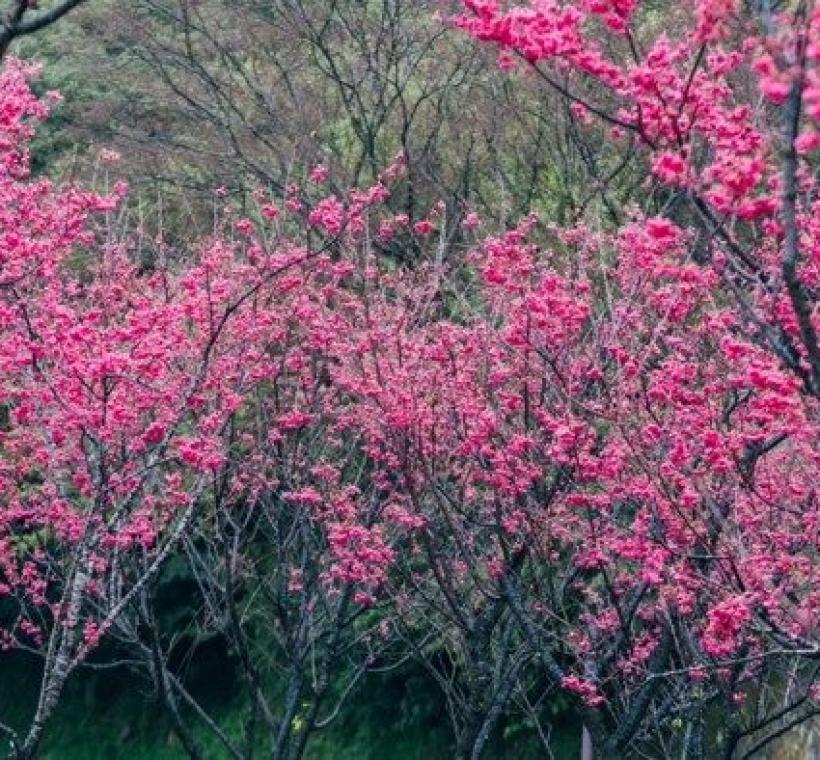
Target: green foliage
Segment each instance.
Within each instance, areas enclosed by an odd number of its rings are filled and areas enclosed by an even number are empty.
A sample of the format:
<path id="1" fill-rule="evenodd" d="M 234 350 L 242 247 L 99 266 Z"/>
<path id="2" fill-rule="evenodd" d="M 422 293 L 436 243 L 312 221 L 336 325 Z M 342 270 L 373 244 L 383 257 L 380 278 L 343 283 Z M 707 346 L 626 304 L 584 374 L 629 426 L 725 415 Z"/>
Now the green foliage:
<path id="1" fill-rule="evenodd" d="M 165 713 L 158 705 L 148 684 L 122 667 L 103 670 L 87 670 L 70 680 L 63 699 L 46 735 L 41 754 L 42 760 L 109 760 L 116 757 L 131 760 L 181 760 L 186 756 Z M 452 755 L 450 732 L 442 698 L 424 672 L 412 665 L 393 672 L 373 675 L 365 689 L 354 695 L 339 720 L 310 740 L 307 756 L 310 760 L 449 760 Z M 241 735 L 242 713 L 237 707 L 232 669 L 220 659 L 221 653 L 215 649 L 208 652 L 201 650 L 187 665 L 187 679 L 230 736 Z M 15 687 L 0 689 L 0 712 L 14 725 L 22 726 L 34 705 L 39 678 L 38 661 L 25 655 L 4 653 L 0 658 L 4 683 Z M 525 720 L 507 722 L 496 735 L 487 757 L 499 760 L 535 760 L 542 756 L 533 724 Z M 579 726 L 558 702 L 552 717 L 552 750 L 557 760 L 577 758 Z M 217 760 L 226 756 L 223 747 L 192 718 L 205 758 Z"/>

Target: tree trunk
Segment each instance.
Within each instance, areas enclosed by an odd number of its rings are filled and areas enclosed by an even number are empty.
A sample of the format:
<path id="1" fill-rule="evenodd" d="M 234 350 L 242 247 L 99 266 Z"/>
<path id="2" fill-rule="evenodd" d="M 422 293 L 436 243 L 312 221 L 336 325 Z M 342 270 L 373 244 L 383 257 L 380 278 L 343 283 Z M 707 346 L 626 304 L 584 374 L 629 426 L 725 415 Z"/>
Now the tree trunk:
<path id="1" fill-rule="evenodd" d="M 593 743 L 591 733 L 585 724 L 582 728 L 580 760 L 594 760 Z"/>

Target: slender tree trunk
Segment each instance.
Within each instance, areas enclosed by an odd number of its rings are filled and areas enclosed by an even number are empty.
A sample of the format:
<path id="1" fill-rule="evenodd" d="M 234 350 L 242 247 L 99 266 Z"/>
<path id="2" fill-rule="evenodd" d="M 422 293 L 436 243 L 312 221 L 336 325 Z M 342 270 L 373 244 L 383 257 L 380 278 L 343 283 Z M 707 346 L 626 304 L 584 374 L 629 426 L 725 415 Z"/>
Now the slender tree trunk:
<path id="1" fill-rule="evenodd" d="M 580 760 L 594 760 L 594 756 L 592 736 L 586 725 L 582 726 L 581 739 L 581 747 Z"/>
<path id="2" fill-rule="evenodd" d="M 29 760 L 34 757 L 48 722 L 57 704 L 71 669 L 72 654 L 78 635 L 78 621 L 86 588 L 90 577 L 87 567 L 89 551 L 87 542 L 78 555 L 65 599 L 65 620 L 55 620 L 48 648 L 37 707 L 28 732 L 21 747 L 11 752 L 11 757 L 17 760 Z"/>

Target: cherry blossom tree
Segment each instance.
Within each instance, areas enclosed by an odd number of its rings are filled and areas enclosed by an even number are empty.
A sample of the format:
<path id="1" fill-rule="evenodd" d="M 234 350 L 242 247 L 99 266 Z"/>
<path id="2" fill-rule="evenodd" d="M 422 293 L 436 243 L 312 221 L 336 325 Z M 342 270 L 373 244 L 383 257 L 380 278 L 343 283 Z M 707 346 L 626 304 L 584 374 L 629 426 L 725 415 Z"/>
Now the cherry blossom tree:
<path id="1" fill-rule="evenodd" d="M 39 703 L 24 734 L 5 727 L 18 758 L 32 757 L 67 678 L 107 635 L 151 673 L 188 756 L 201 756 L 188 716 L 206 725 L 232 757 L 251 757 L 258 736 L 278 759 L 304 757 L 311 734 L 333 719 L 370 671 L 415 657 L 445 691 L 457 758 L 484 757 L 505 717 L 520 711 L 538 720 L 537 704 L 560 692 L 573 698 L 594 752 L 613 757 L 750 757 L 783 732 L 818 712 L 820 512 L 817 496 L 820 370 L 816 185 L 820 11 L 802 1 L 787 10 L 705 2 L 683 3 L 662 28 L 649 3 L 615 0 L 510 4 L 465 0 L 453 22 L 478 40 L 499 46 L 501 64 L 523 76 L 538 76 L 564 98 L 578 128 L 605 137 L 616 174 L 627 164 L 645 177 L 646 203 L 561 227 L 532 213 L 511 229 L 493 230 L 475 213 L 465 213 L 460 234 L 470 247 L 462 262 L 441 254 L 452 231 L 441 204 L 414 218 L 389 210 L 390 189 L 406 169 L 401 155 L 368 187 L 331 192 L 323 165 L 275 198 L 260 190 L 247 214 L 219 213 L 213 235 L 141 266 L 129 232 L 114 220 L 126 189 L 103 196 L 29 177 L 27 144 L 48 105 L 29 91 L 30 66 L 9 60 L 0 87 L 0 358 L 5 416 L 0 448 L 0 589 L 4 645 L 40 651 L 44 664 Z M 155 580 L 172 556 L 187 563 L 201 601 L 201 621 L 228 641 L 244 676 L 249 716 L 244 742 L 228 734 L 178 678 L 154 611 Z M 422 253 L 409 268 L 383 252 L 409 240 Z M 268 686 L 270 662 L 285 672 L 284 697 Z"/>
<path id="2" fill-rule="evenodd" d="M 130 258 L 127 243 L 90 225 L 89 215 L 112 214 L 118 200 L 73 188 L 59 189 L 28 176 L 27 140 L 48 106 L 33 96 L 27 83 L 33 69 L 12 59 L 3 71 L 2 174 L 2 325 L 3 401 L 6 417 L 2 441 L 2 597 L 11 610 L 4 618 L 3 645 L 40 650 L 45 658 L 38 708 L 24 737 L 9 731 L 17 757 L 32 756 L 67 678 L 114 625 L 125 629 L 138 600 L 179 544 L 208 513 L 240 454 L 247 454 L 231 486 L 230 498 L 261 486 L 239 476 L 257 463 L 245 429 L 238 438 L 236 418 L 247 396 L 277 374 L 282 360 L 271 351 L 288 329 L 286 324 L 266 317 L 262 307 L 273 299 L 285 307 L 286 295 L 304 283 L 288 273 L 317 260 L 332 279 L 333 267 L 319 248 L 291 243 L 269 249 L 259 241 L 247 244 L 223 237 L 204 242 L 185 268 L 161 264 L 146 273 Z M 293 408 L 286 408 L 266 432 L 273 446 L 275 429 L 298 430 L 305 422 Z M 247 231 L 248 220 L 236 224 L 240 234 Z M 275 217 L 274 206 L 265 206 L 266 216 Z M 295 357 L 294 369 L 302 368 L 303 357 Z"/>
<path id="3" fill-rule="evenodd" d="M 599 343 L 578 377 L 551 356 L 538 376 L 568 390 L 569 418 L 599 413 L 598 404 L 628 406 L 627 418 L 610 409 L 595 423 L 567 424 L 565 435 L 574 452 L 590 454 L 592 468 L 603 465 L 615 430 L 624 448 L 609 477 L 590 492 L 567 495 L 588 522 L 572 571 L 596 579 L 575 588 L 599 610 L 564 639 L 581 643 L 578 672 L 561 680 L 590 704 L 604 706 L 605 696 L 594 689 L 621 656 L 628 671 L 636 664 L 624 650 L 629 622 L 641 620 L 635 642 L 642 665 L 634 696 L 618 682 L 617 698 L 626 702 L 626 722 L 597 740 L 611 754 L 627 747 L 631 730 L 647 717 L 662 671 L 690 669 L 689 679 L 707 677 L 696 665 L 732 663 L 712 671 L 728 717 L 724 751 L 735 752 L 740 737 L 760 726 L 738 705 L 763 693 L 774 661 L 785 653 L 817 659 L 815 574 L 818 360 L 816 285 L 818 270 L 813 215 L 815 188 L 811 159 L 816 146 L 814 95 L 819 14 L 809 2 L 784 11 L 764 3 L 752 14 L 738 3 L 685 3 L 662 32 L 640 2 L 563 3 L 539 2 L 503 7 L 495 2 L 467 2 L 456 23 L 477 38 L 499 45 L 502 64 L 534 73 L 567 98 L 580 123 L 603 122 L 614 142 L 637 144 L 648 167 L 647 190 L 668 198 L 659 215 L 637 215 L 605 242 L 584 231 L 569 242 L 597 250 L 589 261 L 615 261 L 598 277 L 591 268 L 571 277 L 571 288 L 605 286 L 582 317 L 585 338 L 597 333 Z M 687 732 L 693 752 L 700 753 L 703 695 L 694 700 L 660 697 L 664 721 L 675 702 L 696 720 Z M 550 621 L 536 628 L 530 612 L 519 610 L 523 626 L 543 640 L 554 630 L 556 609 L 548 609 Z M 796 709 L 801 710 L 815 673 L 807 663 L 798 679 Z M 681 227 L 662 212 L 677 203 L 689 206 L 688 225 Z M 607 392 L 607 356 L 620 369 L 618 383 Z M 503 260 L 490 279 L 507 280 L 509 264 Z M 568 319 L 556 337 L 547 336 L 548 346 L 561 347 Z M 525 310 L 528 327 L 538 313 L 530 302 Z M 587 258 L 575 250 L 574 266 Z M 667 682 L 681 690 L 677 676 Z"/>

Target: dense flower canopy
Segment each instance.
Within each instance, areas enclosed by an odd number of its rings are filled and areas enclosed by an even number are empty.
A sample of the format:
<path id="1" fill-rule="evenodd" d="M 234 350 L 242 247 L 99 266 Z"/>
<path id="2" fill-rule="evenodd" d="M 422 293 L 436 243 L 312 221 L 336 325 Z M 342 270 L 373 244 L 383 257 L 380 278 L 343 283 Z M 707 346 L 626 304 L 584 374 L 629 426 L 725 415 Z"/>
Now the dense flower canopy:
<path id="1" fill-rule="evenodd" d="M 820 506 L 816 489 L 820 467 L 819 228 L 813 163 L 817 139 L 820 14 L 778 14 L 769 31 L 732 2 L 685 3 L 686 34 L 656 33 L 643 47 L 634 41 L 638 0 L 506 3 L 465 0 L 456 26 L 499 47 L 504 66 L 535 71 L 564 93 L 581 123 L 602 125 L 614 145 L 637 144 L 649 183 L 686 196 L 699 216 L 692 222 L 634 209 L 616 230 L 587 223 L 560 228 L 533 214 L 511 229 L 484 236 L 476 213 L 463 224 L 471 248 L 462 262 L 424 261 L 411 270 L 380 259 L 379 242 L 410 237 L 435 252 L 439 208 L 412 224 L 383 205 L 404 170 L 401 156 L 368 188 L 330 194 L 324 165 L 276 202 L 261 191 L 248 218 L 224 217 L 214 235 L 178 257 L 164 251 L 147 271 L 111 221 L 127 190 L 104 196 L 29 176 L 28 144 L 48 105 L 30 92 L 31 67 L 11 59 L 0 74 L 0 391 L 5 417 L 0 443 L 0 594 L 16 611 L 2 618 L 3 646 L 46 647 L 67 672 L 89 655 L 194 526 L 206 534 L 214 512 L 272 511 L 305 520 L 312 532 L 310 561 L 291 557 L 281 569 L 289 599 L 314 591 L 330 604 L 346 595 L 361 612 L 374 608 L 397 628 L 421 626 L 439 614 L 461 624 L 503 599 L 536 660 L 590 715 L 629 716 L 637 704 L 677 699 L 683 715 L 707 683 L 737 706 L 771 657 L 806 663 L 820 653 Z"/>

